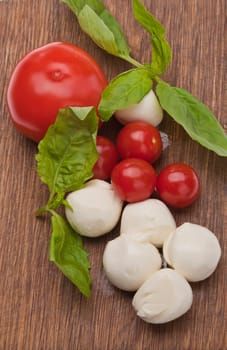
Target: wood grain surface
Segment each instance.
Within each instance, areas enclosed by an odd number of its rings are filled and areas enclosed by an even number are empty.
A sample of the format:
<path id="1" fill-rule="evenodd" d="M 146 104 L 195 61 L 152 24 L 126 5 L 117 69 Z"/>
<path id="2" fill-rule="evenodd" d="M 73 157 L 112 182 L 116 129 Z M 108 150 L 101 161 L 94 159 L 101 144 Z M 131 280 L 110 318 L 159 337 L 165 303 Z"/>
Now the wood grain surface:
<path id="1" fill-rule="evenodd" d="M 0 350 L 172 350 L 227 350 L 227 282 L 226 278 L 227 254 L 227 202 L 226 159 L 217 156 L 190 140 L 186 133 L 167 116 L 160 128 L 169 135 L 171 143 L 156 166 L 157 170 L 171 162 L 187 162 L 196 169 L 201 179 L 201 195 L 197 202 L 188 209 L 173 212 L 178 226 L 187 221 L 207 226 L 218 236 L 223 252 L 218 268 L 212 276 L 203 282 L 193 284 L 194 300 L 191 310 L 181 318 L 168 324 L 152 326 L 142 321 L 136 316 L 131 304 L 132 294 L 119 291 L 109 284 L 102 269 L 102 255 L 106 242 L 117 235 L 117 230 L 99 239 L 85 239 L 84 243 L 90 254 L 92 280 L 92 298 L 87 301 L 48 259 L 50 231 L 50 218 L 36 219 L 33 213 L 47 201 L 48 192 L 37 176 L 35 158 L 37 146 L 19 134 L 12 125 L 6 105 L 6 90 L 12 70 L 20 58 L 29 51 L 49 42 L 63 40 L 81 46 L 98 60 L 109 79 L 127 69 L 131 68 L 129 64 L 108 55 L 94 45 L 79 27 L 75 17 L 64 4 L 57 0 L 0 0 L 0 134 L 0 293 Z M 226 0 L 143 0 L 145 4 L 167 29 L 167 37 L 173 49 L 173 61 L 164 78 L 172 84 L 186 89 L 206 104 L 214 113 L 225 129 L 227 125 L 226 94 Z M 104 2 L 124 28 L 134 57 L 143 62 L 149 61 L 150 55 L 148 36 L 133 18 L 130 0 L 105 0 Z M 110 127 L 104 127 L 103 133 L 113 137 L 120 126 L 113 120 Z"/>

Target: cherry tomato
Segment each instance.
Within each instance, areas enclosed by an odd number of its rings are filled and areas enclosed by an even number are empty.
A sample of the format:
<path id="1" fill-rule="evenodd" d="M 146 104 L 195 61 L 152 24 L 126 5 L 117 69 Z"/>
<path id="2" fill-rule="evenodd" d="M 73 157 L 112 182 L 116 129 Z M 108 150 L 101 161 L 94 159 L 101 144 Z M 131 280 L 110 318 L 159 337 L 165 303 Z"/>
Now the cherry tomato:
<path id="1" fill-rule="evenodd" d="M 29 138 L 37 142 L 41 140 L 45 134 L 49 126 L 54 123 L 59 109 L 69 106 L 97 106 L 100 100 L 102 92 L 107 84 L 107 80 L 102 70 L 98 64 L 90 55 L 80 48 L 65 42 L 53 42 L 35 50 L 26 55 L 17 65 L 11 77 L 7 93 L 7 104 L 15 127 L 23 134 Z"/>
<path id="2" fill-rule="evenodd" d="M 142 159 L 136 158 L 128 158 L 119 162 L 113 169 L 111 176 L 111 181 L 113 188 L 122 200 L 129 202 L 135 202 L 144 200 L 148 198 L 153 192 L 155 188 L 156 174 L 154 168 L 146 161 Z"/>
<path id="3" fill-rule="evenodd" d="M 117 137 L 116 144 L 118 152 L 121 158 L 125 159 L 131 157 L 140 158 L 145 160 L 151 163 L 153 163 L 158 159 L 161 154 L 162 150 L 162 140 L 158 129 L 151 125 L 145 122 L 131 122 L 122 128 L 119 133 Z"/>
<path id="4" fill-rule="evenodd" d="M 198 176 L 193 168 L 186 164 L 182 163 L 174 163 L 176 164 L 171 164 L 162 169 L 157 177 L 156 188 L 159 195 L 162 200 L 167 204 L 173 207 L 178 208 L 183 208 L 188 206 L 192 204 L 197 198 L 199 194 L 200 186 L 199 180 Z"/>
<path id="5" fill-rule="evenodd" d="M 96 145 L 98 153 L 98 159 L 93 169 L 94 178 L 104 180 L 106 180 L 110 178 L 112 169 L 116 164 L 118 160 L 118 156 L 116 148 L 114 144 L 108 138 L 101 136 L 97 136 L 96 143 Z"/>

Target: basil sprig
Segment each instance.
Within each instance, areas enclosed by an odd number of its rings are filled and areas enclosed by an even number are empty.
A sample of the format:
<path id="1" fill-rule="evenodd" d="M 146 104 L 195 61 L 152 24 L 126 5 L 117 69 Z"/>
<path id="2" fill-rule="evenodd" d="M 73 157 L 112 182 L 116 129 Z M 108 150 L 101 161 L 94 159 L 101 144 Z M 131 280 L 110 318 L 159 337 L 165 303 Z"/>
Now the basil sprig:
<path id="1" fill-rule="evenodd" d="M 37 211 L 37 216 L 45 212 L 49 212 L 52 217 L 52 233 L 50 247 L 50 258 L 65 275 L 68 278 L 72 281 L 85 296 L 90 296 L 90 284 L 91 282 L 89 270 L 90 266 L 88 259 L 88 254 L 83 247 L 82 240 L 78 233 L 74 231 L 64 218 L 54 211 L 62 205 L 68 205 L 64 198 L 66 193 L 82 188 L 85 182 L 93 176 L 92 170 L 98 157 L 96 146 L 96 138 L 98 126 L 98 119 L 94 107 L 70 107 L 65 109 L 60 110 L 54 124 L 50 126 L 45 136 L 38 146 L 38 154 L 36 155 L 37 165 L 37 172 L 42 182 L 48 186 L 50 193 L 49 199 L 46 205 Z"/>
<path id="2" fill-rule="evenodd" d="M 125 108 L 130 104 L 134 104 L 140 102 L 152 86 L 153 81 L 157 82 L 156 93 L 163 109 L 178 123 L 183 127 L 191 138 L 210 150 L 221 156 L 227 156 L 227 137 L 222 127 L 211 111 L 200 101 L 185 90 L 178 87 L 173 87 L 163 81 L 160 77 L 167 70 L 172 58 L 171 48 L 165 37 L 165 29 L 162 25 L 144 6 L 140 0 L 132 0 L 133 10 L 134 17 L 149 34 L 152 54 L 152 59 L 150 63 L 143 64 L 135 60 L 130 54 L 130 49 L 122 29 L 117 21 L 108 11 L 101 0 L 62 0 L 75 14 L 81 27 L 91 38 L 96 44 L 108 53 L 123 59 L 140 69 L 129 71 L 118 76 L 111 81 L 104 91 L 99 106 L 99 114 L 104 121 L 108 120 L 116 110 Z"/>

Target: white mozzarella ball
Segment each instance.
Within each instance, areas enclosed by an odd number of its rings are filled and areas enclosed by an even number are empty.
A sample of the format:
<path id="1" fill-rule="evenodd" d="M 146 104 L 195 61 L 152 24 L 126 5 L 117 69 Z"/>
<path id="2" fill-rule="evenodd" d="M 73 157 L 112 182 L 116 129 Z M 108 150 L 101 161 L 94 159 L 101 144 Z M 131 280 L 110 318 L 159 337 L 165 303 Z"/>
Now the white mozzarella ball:
<path id="1" fill-rule="evenodd" d="M 162 201 L 155 199 L 147 199 L 147 200 L 135 203 L 131 203 L 126 206 L 123 211 L 121 220 L 120 233 L 123 234 L 129 234 L 137 240 L 142 241 L 147 241 L 153 244 L 158 247 L 161 247 L 166 239 L 167 239 L 171 232 L 175 231 L 176 227 L 175 221 L 170 211 L 166 205 Z"/>
<path id="2" fill-rule="evenodd" d="M 84 236 L 91 237 L 95 237 L 103 235 L 111 231 L 119 221 L 123 204 L 122 200 L 117 196 L 108 182 L 101 180 L 91 180 L 81 189 L 73 192 L 68 195 L 66 199 L 72 209 L 68 208 L 65 211 L 67 219 L 73 228 L 79 233 Z"/>
<path id="3" fill-rule="evenodd" d="M 156 272 L 146 280 L 142 286 L 137 291 L 133 299 L 132 304 L 138 316 L 145 321 L 149 323 L 158 324 L 169 322 L 185 314 L 191 307 L 193 299 L 192 289 L 186 279 L 174 270 L 166 268 Z"/>
<path id="4" fill-rule="evenodd" d="M 161 122 L 163 118 L 163 111 L 155 94 L 151 89 L 148 94 L 137 104 L 130 105 L 128 108 L 119 110 L 115 112 L 115 116 L 118 121 L 123 124 L 126 124 L 130 122 L 139 121 L 143 121 L 153 125 L 154 127 L 158 126 Z"/>
<path id="5" fill-rule="evenodd" d="M 140 243 L 133 240 L 127 235 L 119 236 L 113 240 L 108 242 L 105 248 L 103 256 L 103 267 L 109 281 L 117 288 L 127 291 L 133 291 L 137 290 L 148 277 L 161 268 L 162 260 L 157 248 L 149 243 Z"/>
<path id="6" fill-rule="evenodd" d="M 204 280 L 212 274 L 216 268 L 221 256 L 221 249 L 217 238 L 210 230 L 205 227 L 195 224 L 189 223 L 185 223 L 178 227 L 175 232 L 173 232 L 165 242 L 163 248 L 164 257 L 168 264 L 178 271 L 180 273 L 189 281 L 194 282 Z"/>

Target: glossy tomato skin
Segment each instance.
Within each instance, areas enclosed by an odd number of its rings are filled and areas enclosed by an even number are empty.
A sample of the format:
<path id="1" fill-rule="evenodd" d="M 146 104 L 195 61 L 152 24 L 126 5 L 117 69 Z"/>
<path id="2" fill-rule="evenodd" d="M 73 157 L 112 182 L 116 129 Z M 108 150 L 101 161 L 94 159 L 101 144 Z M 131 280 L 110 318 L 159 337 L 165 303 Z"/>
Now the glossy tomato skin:
<path id="1" fill-rule="evenodd" d="M 156 186 L 157 191 L 160 197 L 166 204 L 171 206 L 175 208 L 184 208 L 192 204 L 196 200 L 199 195 L 200 187 L 200 183 L 199 178 L 194 169 L 188 165 L 183 163 L 175 163 L 167 166 L 161 170 L 157 177 Z"/>
<path id="2" fill-rule="evenodd" d="M 7 102 L 9 111 L 15 126 L 20 132 L 29 138 L 37 142 L 41 140 L 45 134 L 49 126 L 54 123 L 59 109 L 69 106 L 97 106 L 100 100 L 102 92 L 107 84 L 107 80 L 102 70 L 98 64 L 90 55 L 80 48 L 65 42 L 53 42 L 37 49 L 29 53 L 18 63 L 13 72 L 9 84 L 7 94 Z"/>
<path id="3" fill-rule="evenodd" d="M 160 156 L 162 151 L 162 141 L 159 130 L 153 126 L 145 122 L 131 122 L 122 128 L 119 133 L 117 137 L 116 143 L 117 149 L 119 154 L 122 159 L 133 157 L 143 159 L 153 164 Z"/>
<path id="4" fill-rule="evenodd" d="M 112 170 L 117 163 L 118 159 L 118 154 L 115 146 L 114 143 L 107 138 L 103 136 L 97 136 L 96 142 L 96 146 L 98 153 L 98 159 L 93 169 L 93 177 L 97 179 L 103 180 L 107 180 L 110 179 L 111 174 Z"/>
<path id="5" fill-rule="evenodd" d="M 113 169 L 111 176 L 111 182 L 114 190 L 119 196 L 123 200 L 131 203 L 141 201 L 147 199 L 153 192 L 155 188 L 156 178 L 156 174 L 154 169 L 152 165 L 142 159 L 134 158 L 128 158 L 119 162 Z"/>

